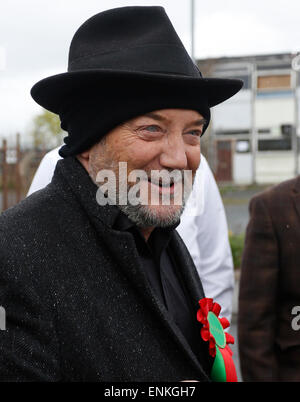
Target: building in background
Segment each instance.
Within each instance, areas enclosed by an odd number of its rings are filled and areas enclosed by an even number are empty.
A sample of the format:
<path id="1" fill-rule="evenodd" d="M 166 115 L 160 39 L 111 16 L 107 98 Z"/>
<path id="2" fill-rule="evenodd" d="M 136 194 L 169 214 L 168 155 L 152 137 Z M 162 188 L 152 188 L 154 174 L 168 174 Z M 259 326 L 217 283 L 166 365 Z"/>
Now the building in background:
<path id="1" fill-rule="evenodd" d="M 295 54 L 286 53 L 281 54 L 218 58 L 198 60 L 198 66 L 205 76 L 215 77 L 241 78 L 244 82 L 243 90 L 223 104 L 212 109 L 212 122 L 210 128 L 210 138 L 205 139 L 204 149 L 218 181 L 231 182 L 238 184 L 273 184 L 291 178 L 300 173 L 299 146 L 300 85 L 299 70 L 292 68 L 292 62 L 295 58 Z"/>

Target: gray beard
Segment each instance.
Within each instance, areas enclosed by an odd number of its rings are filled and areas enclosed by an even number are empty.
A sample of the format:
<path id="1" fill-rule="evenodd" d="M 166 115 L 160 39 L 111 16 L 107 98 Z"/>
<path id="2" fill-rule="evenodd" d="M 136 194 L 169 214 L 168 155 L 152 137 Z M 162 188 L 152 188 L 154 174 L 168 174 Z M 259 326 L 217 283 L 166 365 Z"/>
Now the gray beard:
<path id="1" fill-rule="evenodd" d="M 169 211 L 162 216 L 156 211 L 152 209 L 147 205 L 140 204 L 136 205 L 131 204 L 130 202 L 125 205 L 121 202 L 117 205 L 122 212 L 134 223 L 140 228 L 155 227 L 160 227 L 164 228 L 172 226 L 178 223 L 183 212 L 188 198 L 190 194 L 192 189 L 188 189 L 184 188 L 182 199 L 182 205 L 178 206 L 174 212 L 174 206 L 170 205 L 162 205 L 161 207 Z M 119 201 L 122 200 L 122 195 L 118 194 Z M 127 186 L 127 195 L 131 187 Z"/>
<path id="2" fill-rule="evenodd" d="M 153 227 L 162 227 L 164 228 L 172 226 L 179 222 L 181 216 L 183 212 L 185 206 L 183 202 L 183 205 L 174 212 L 174 210 L 170 210 L 163 218 L 158 214 L 150 209 L 147 205 L 130 205 L 132 204 L 124 205 L 118 205 L 119 209 L 134 223 L 140 228 Z M 164 208 L 168 208 L 170 206 L 164 206 Z"/>
<path id="3" fill-rule="evenodd" d="M 165 208 L 169 208 L 169 212 L 162 217 L 157 212 L 152 210 L 146 205 L 141 204 L 135 205 L 128 203 L 126 205 L 122 205 L 122 202 L 116 204 L 121 211 L 134 223 L 140 228 L 155 227 L 160 227 L 164 228 L 172 226 L 178 223 L 183 212 L 188 198 L 192 190 L 192 188 L 188 189 L 184 189 L 182 200 L 182 205 L 175 210 L 171 206 L 167 205 L 162 206 Z M 105 167 L 116 171 L 116 164 L 111 160 L 109 164 L 107 161 Z M 92 180 L 98 187 L 100 186 L 95 179 L 97 173 L 93 171 L 89 175 Z M 117 199 L 121 200 L 123 198 L 121 194 L 117 194 Z M 127 185 L 127 195 L 131 186 Z"/>

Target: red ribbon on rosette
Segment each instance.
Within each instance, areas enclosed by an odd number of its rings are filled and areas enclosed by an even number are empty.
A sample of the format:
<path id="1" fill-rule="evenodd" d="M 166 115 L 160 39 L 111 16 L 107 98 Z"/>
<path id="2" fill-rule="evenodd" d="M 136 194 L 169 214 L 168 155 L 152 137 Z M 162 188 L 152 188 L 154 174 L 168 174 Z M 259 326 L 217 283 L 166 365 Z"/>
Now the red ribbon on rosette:
<path id="1" fill-rule="evenodd" d="M 225 317 L 219 318 L 221 307 L 218 303 L 214 302 L 212 298 L 204 298 L 199 301 L 200 308 L 197 313 L 197 320 L 203 325 L 201 329 L 201 336 L 204 341 L 208 341 L 209 345 L 209 354 L 215 359 L 214 362 L 211 375 L 214 381 L 237 381 L 237 377 L 234 362 L 232 358 L 232 352 L 228 345 L 234 343 L 234 337 L 228 333 L 224 332 L 224 329 L 228 328 L 230 324 L 228 320 Z"/>

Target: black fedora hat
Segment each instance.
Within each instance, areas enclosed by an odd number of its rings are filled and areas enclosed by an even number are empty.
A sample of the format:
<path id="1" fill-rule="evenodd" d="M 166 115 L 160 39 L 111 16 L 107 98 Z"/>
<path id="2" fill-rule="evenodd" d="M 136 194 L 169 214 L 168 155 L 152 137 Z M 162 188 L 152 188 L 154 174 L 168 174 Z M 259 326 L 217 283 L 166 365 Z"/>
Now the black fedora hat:
<path id="1" fill-rule="evenodd" d="M 113 83 L 120 85 L 124 82 L 138 86 L 143 83 L 153 85 L 184 88 L 184 92 L 195 99 L 204 97 L 208 107 L 214 106 L 229 98 L 239 91 L 243 84 L 241 80 L 216 78 L 203 78 L 201 73 L 188 54 L 163 8 L 158 6 L 132 6 L 112 9 L 100 13 L 90 18 L 77 30 L 70 45 L 68 67 L 67 72 L 48 77 L 36 83 L 31 90 L 32 97 L 38 104 L 55 113 L 60 113 L 61 109 L 69 100 L 89 91 L 99 91 Z"/>

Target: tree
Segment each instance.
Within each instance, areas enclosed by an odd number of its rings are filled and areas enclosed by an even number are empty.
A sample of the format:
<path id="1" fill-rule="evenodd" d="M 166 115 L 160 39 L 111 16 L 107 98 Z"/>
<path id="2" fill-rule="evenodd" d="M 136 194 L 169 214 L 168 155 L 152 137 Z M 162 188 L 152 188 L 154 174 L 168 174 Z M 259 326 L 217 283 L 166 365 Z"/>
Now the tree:
<path id="1" fill-rule="evenodd" d="M 48 150 L 46 149 L 54 148 L 62 144 L 63 138 L 67 133 L 61 129 L 60 125 L 60 121 L 59 117 L 55 114 L 47 110 L 43 109 L 41 113 L 35 116 L 33 120 L 33 127 L 31 131 L 31 135 L 33 142 L 34 147 L 37 149 Z"/>

